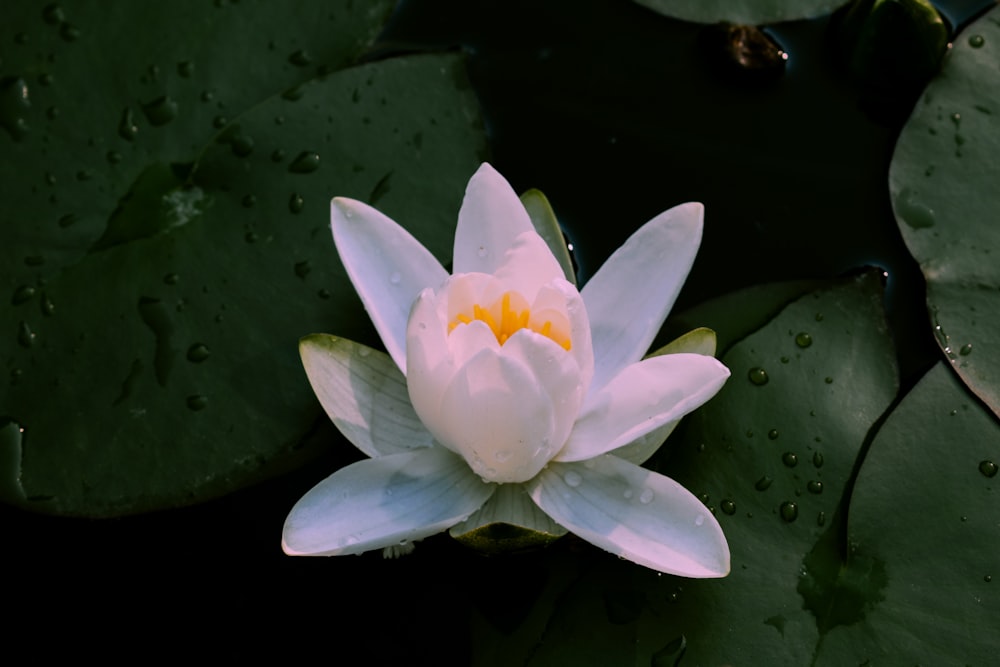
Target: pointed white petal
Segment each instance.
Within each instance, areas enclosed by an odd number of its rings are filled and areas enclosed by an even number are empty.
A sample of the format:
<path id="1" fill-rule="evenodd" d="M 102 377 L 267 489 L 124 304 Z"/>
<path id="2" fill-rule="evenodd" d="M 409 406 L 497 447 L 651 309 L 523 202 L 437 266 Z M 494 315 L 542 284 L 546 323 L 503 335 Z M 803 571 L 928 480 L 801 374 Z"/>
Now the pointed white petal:
<path id="1" fill-rule="evenodd" d="M 730 374 L 729 370 L 714 358 L 695 354 L 672 354 L 646 359 L 627 367 L 601 390 L 588 396 L 565 447 L 555 458 L 561 461 L 578 461 L 591 458 L 627 444 L 669 422 L 677 420 L 703 404 L 718 392 Z"/>
<path id="2" fill-rule="evenodd" d="M 299 349 L 304 368 L 315 393 L 328 416 L 349 441 L 371 458 L 431 446 L 434 440 L 416 414 L 409 399 L 405 377 L 386 354 L 351 341 L 324 334 L 313 334 L 300 340 Z"/>
<path id="3" fill-rule="evenodd" d="M 476 511 L 494 492 L 496 486 L 483 483 L 458 456 L 441 448 L 436 447 L 360 461 L 339 470 L 306 493 L 293 508 L 284 524 L 282 546 L 288 555 L 332 555 L 355 554 L 427 537 L 447 529 Z"/>
<path id="4" fill-rule="evenodd" d="M 591 390 L 598 390 L 621 370 L 644 355 L 674 303 L 691 268 L 701 240 L 703 207 L 700 203 L 686 203 L 670 209 L 654 218 L 633 234 L 607 261 L 581 290 L 591 324 L 595 361 L 595 374 Z"/>
<path id="5" fill-rule="evenodd" d="M 345 269 L 373 322 L 387 350 L 399 368 L 405 372 L 405 341 L 406 325 L 412 304 L 420 291 L 427 287 L 438 288 L 449 275 L 435 257 L 407 231 L 382 213 L 362 202 L 338 197 L 331 201 L 331 226 L 336 247 Z"/>
<path id="6" fill-rule="evenodd" d="M 619 458 L 640 465 L 650 458 L 660 447 L 678 425 L 679 419 L 665 424 L 627 444 L 609 452 Z M 716 351 L 716 334 L 712 329 L 702 327 L 691 331 L 677 338 L 649 355 L 650 357 L 678 353 L 691 353 L 714 356 Z"/>
<path id="7" fill-rule="evenodd" d="M 478 533 L 484 528 L 494 524 L 505 524 L 526 529 L 527 533 L 515 532 L 513 538 L 515 544 L 506 545 L 516 548 L 526 546 L 528 542 L 544 543 L 566 534 L 567 530 L 555 522 L 534 503 L 522 484 L 500 484 L 492 497 L 478 510 L 465 520 L 452 527 L 449 532 L 453 537 L 485 551 L 502 550 L 504 544 L 479 544 L 485 540 L 498 541 L 495 535 Z M 502 536 L 507 540 L 509 534 L 505 531 Z"/>
<path id="8" fill-rule="evenodd" d="M 469 182 L 459 214 L 454 247 L 453 272 L 457 274 L 476 272 L 492 274 L 501 263 L 507 249 L 511 247 L 519 234 L 533 230 L 528 214 L 510 185 L 491 165 L 484 163 Z"/>
<path id="9" fill-rule="evenodd" d="M 724 534 L 712 513 L 693 495 L 673 480 L 611 456 L 602 456 L 587 462 L 550 465 L 526 485 L 533 500 L 552 518 L 578 536 L 607 551 L 660 572 L 694 578 L 723 577 L 730 571 L 730 554 Z"/>

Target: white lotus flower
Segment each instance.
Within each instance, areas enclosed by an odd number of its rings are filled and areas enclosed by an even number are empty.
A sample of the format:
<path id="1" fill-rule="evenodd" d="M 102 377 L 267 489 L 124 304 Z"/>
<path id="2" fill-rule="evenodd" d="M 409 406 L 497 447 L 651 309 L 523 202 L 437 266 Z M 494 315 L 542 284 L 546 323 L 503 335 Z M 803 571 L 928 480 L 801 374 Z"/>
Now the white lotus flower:
<path id="1" fill-rule="evenodd" d="M 470 180 L 459 215 L 451 274 L 407 231 L 373 208 L 351 199 L 335 198 L 331 204 L 333 238 L 347 272 L 390 355 L 327 335 L 305 337 L 300 348 L 307 375 L 326 412 L 346 437 L 370 458 L 342 468 L 308 492 L 293 508 L 284 525 L 283 549 L 291 555 L 340 555 L 386 548 L 436 534 L 472 517 L 571 532 L 601 548 L 655 570 L 690 577 L 725 577 L 730 567 L 728 546 L 716 519 L 700 501 L 674 481 L 636 465 L 648 457 L 676 421 L 718 393 L 730 371 L 709 355 L 679 353 L 642 359 L 672 305 L 693 262 L 701 238 L 703 206 L 692 202 L 663 212 L 636 232 L 579 291 L 570 283 L 508 183 L 487 163 Z"/>

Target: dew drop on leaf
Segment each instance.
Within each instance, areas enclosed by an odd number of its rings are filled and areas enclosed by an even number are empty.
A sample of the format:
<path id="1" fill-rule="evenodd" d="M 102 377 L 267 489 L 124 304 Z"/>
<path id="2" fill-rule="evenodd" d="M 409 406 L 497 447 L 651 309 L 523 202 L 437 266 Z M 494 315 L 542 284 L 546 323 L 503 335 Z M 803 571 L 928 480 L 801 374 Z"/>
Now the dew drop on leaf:
<path id="1" fill-rule="evenodd" d="M 994 477 L 998 471 L 998 465 L 994 462 L 990 460 L 984 460 L 979 463 L 979 470 L 985 477 L 990 478 Z"/>
<path id="2" fill-rule="evenodd" d="M 720 507 L 723 512 L 728 515 L 733 515 L 736 511 L 736 507 L 735 502 L 730 499 L 725 499 L 720 502 Z"/>
<path id="3" fill-rule="evenodd" d="M 795 336 L 795 341 L 796 345 L 801 348 L 808 348 L 812 343 L 812 338 L 810 334 L 805 332 L 801 332 Z"/>
<path id="4" fill-rule="evenodd" d="M 316 152 L 302 152 L 289 164 L 289 171 L 293 173 L 303 174 L 313 172 L 319 167 L 320 157 Z"/>
<path id="5" fill-rule="evenodd" d="M 781 504 L 779 511 L 781 518 L 786 522 L 792 522 L 796 520 L 798 516 L 798 505 L 794 502 L 786 501 Z"/>
<path id="6" fill-rule="evenodd" d="M 796 453 L 791 452 L 785 452 L 782 456 L 782 461 L 784 465 L 791 468 L 796 466 L 798 462 Z"/>
<path id="7" fill-rule="evenodd" d="M 205 409 L 208 404 L 208 398 L 202 395 L 192 395 L 187 397 L 186 404 L 189 409 L 196 412 Z"/>
<path id="8" fill-rule="evenodd" d="M 772 478 L 766 475 L 765 475 L 758 479 L 754 486 L 756 490 L 761 491 L 765 491 L 770 487 L 773 482 Z"/>
<path id="9" fill-rule="evenodd" d="M 761 386 L 766 384 L 769 380 L 768 373 L 762 368 L 756 367 L 750 369 L 748 373 L 748 378 L 754 385 Z"/>
<path id="10" fill-rule="evenodd" d="M 186 355 L 187 360 L 194 363 L 200 363 L 206 360 L 211 355 L 208 346 L 202 343 L 194 343 L 188 349 Z"/>

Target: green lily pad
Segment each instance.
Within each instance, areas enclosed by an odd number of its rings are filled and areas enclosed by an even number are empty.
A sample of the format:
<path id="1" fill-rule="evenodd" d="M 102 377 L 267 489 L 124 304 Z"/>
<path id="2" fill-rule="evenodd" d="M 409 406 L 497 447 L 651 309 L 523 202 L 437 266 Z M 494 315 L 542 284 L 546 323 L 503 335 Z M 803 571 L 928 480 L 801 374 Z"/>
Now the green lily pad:
<path id="1" fill-rule="evenodd" d="M 4 31 L 24 31 L 24 47 L 4 51 L 4 72 L 18 72 L 13 91 L 27 87 L 30 105 L 15 103 L 16 123 L 6 107 L 2 177 L 12 193 L 0 229 L 0 244 L 9 251 L 2 277 L 10 295 L 0 307 L 11 340 L 3 358 L 10 378 L 0 390 L 0 413 L 24 430 L 14 439 L 21 449 L 18 471 L 0 475 L 17 483 L 1 497 L 24 497 L 24 507 L 64 515 L 111 516 L 199 502 L 282 471 L 309 455 L 308 436 L 320 411 L 297 358 L 297 340 L 311 331 L 335 331 L 359 340 L 373 340 L 369 323 L 337 259 L 328 230 L 328 201 L 335 194 L 367 200 L 398 219 L 442 259 L 448 255 L 463 186 L 486 150 L 477 105 L 458 56 L 416 56 L 348 67 L 380 27 L 391 3 L 344 3 L 168 3 L 158 8 L 123 6 L 111 15 L 98 7 L 67 10 L 53 25 L 31 2 L 16 8 Z M 245 25 L 273 24 L 270 41 L 256 45 Z M 78 72 L 100 52 L 107 67 Z"/>
<path id="2" fill-rule="evenodd" d="M 817 665 L 859 664 L 864 660 L 905 664 L 991 664 L 996 656 L 996 619 L 1000 617 L 1000 591 L 992 578 L 1000 577 L 1000 525 L 997 520 L 998 465 L 1000 461 L 1000 427 L 942 363 L 934 367 L 901 402 L 878 433 L 858 477 L 849 511 L 848 567 L 860 564 L 882 579 L 876 601 L 862 609 L 863 621 L 832 628 L 825 638 Z M 834 620 L 839 609 L 830 608 L 830 620 Z"/>
<path id="3" fill-rule="evenodd" d="M 817 17 L 830 13 L 847 2 L 847 0 L 635 0 L 640 4 L 667 16 L 693 22 L 704 23 L 728 22 L 746 25 L 759 25 Z"/>
<path id="4" fill-rule="evenodd" d="M 907 247 L 920 264 L 927 281 L 929 320 L 943 352 L 966 385 L 1000 416 L 1000 350 L 995 343 L 995 333 L 1000 327 L 1000 262 L 996 256 L 1000 235 L 996 220 L 1000 202 L 996 184 L 1000 179 L 1000 114 L 1000 9 L 993 9 L 971 25 L 956 39 L 939 75 L 928 86 L 901 133 L 889 170 L 889 188 L 897 221 Z"/>

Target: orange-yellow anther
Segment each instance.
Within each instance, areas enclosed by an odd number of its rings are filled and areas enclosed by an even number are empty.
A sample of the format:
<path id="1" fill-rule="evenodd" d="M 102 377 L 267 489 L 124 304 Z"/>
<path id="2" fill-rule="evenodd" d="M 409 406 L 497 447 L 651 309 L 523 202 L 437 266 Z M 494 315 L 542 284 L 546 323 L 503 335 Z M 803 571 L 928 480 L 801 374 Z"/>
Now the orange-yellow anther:
<path id="1" fill-rule="evenodd" d="M 568 351 L 571 347 L 571 341 L 568 336 L 559 335 L 554 332 L 552 322 L 546 319 L 543 323 L 531 322 L 530 307 L 519 311 L 511 305 L 512 292 L 507 291 L 497 301 L 488 308 L 484 308 L 478 304 L 473 304 L 471 317 L 465 313 L 459 313 L 448 326 L 449 333 L 461 324 L 469 324 L 474 321 L 482 321 L 490 328 L 500 345 L 504 344 L 514 333 L 521 329 L 527 328 L 554 341 Z"/>

